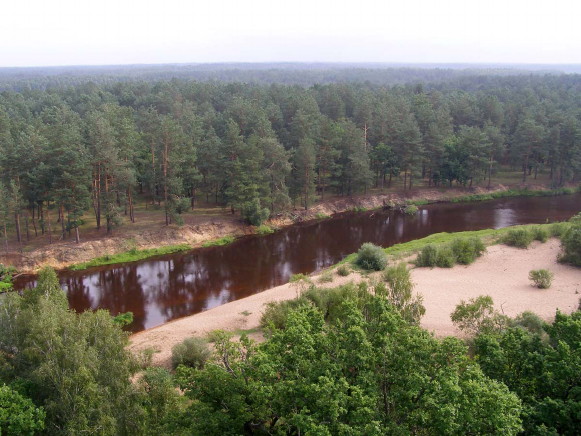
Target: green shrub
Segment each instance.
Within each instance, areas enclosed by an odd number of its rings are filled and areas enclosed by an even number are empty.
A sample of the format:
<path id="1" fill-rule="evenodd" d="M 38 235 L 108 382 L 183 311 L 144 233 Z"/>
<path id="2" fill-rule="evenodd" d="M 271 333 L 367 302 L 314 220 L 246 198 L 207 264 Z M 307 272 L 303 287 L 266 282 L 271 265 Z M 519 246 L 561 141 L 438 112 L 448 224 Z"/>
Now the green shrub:
<path id="1" fill-rule="evenodd" d="M 122 327 L 126 326 L 132 323 L 134 319 L 134 317 L 133 313 L 129 311 L 130 312 L 121 313 L 113 317 L 113 321 L 117 324 Z"/>
<path id="2" fill-rule="evenodd" d="M 564 253 L 559 260 L 577 266 L 581 266 L 581 224 L 575 223 L 568 229 L 562 237 L 561 243 Z"/>
<path id="3" fill-rule="evenodd" d="M 450 268 L 454 266 L 456 262 L 456 258 L 451 248 L 446 246 L 447 247 L 441 247 L 438 251 L 436 262 L 436 266 L 443 268 Z"/>
<path id="4" fill-rule="evenodd" d="M 416 259 L 415 264 L 420 267 L 433 267 L 437 265 L 438 253 L 438 248 L 431 244 L 427 244 L 429 245 L 424 246 L 422 250 Z"/>
<path id="5" fill-rule="evenodd" d="M 485 251 L 485 246 L 479 238 L 471 238 L 467 239 L 463 238 L 459 238 L 452 241 L 451 245 L 451 249 L 456 259 L 456 262 L 462 264 L 466 265 L 470 264 Z"/>
<path id="6" fill-rule="evenodd" d="M 549 232 L 545 228 L 538 226 L 540 227 L 537 227 L 532 230 L 534 239 L 543 243 L 544 243 L 548 240 L 549 236 Z"/>
<path id="7" fill-rule="evenodd" d="M 186 339 L 172 348 L 172 366 L 174 369 L 181 365 L 198 369 L 202 369 L 211 355 L 211 352 L 206 341 L 201 338 L 193 337 Z"/>
<path id="8" fill-rule="evenodd" d="M 558 223 L 554 223 L 550 225 L 549 230 L 549 232 L 552 237 L 556 237 L 560 238 L 561 237 L 565 234 L 569 227 L 569 223 L 559 222 Z"/>
<path id="9" fill-rule="evenodd" d="M 305 297 L 300 297 L 296 299 L 277 302 L 273 302 L 267 303 L 266 308 L 263 313 L 260 320 L 260 326 L 267 331 L 270 331 L 274 329 L 285 329 L 289 314 L 298 307 L 306 303 Z"/>
<path id="10" fill-rule="evenodd" d="M 358 251 L 357 256 L 355 263 L 362 268 L 366 270 L 372 270 L 379 271 L 384 269 L 387 264 L 387 257 L 383 249 L 380 247 L 371 243 L 364 243 Z"/>
<path id="11" fill-rule="evenodd" d="M 527 248 L 533 240 L 534 236 L 533 232 L 526 229 L 510 229 L 502 239 L 502 242 L 507 245 L 516 247 L 521 248 Z"/>
<path id="12" fill-rule="evenodd" d="M 326 214 L 321 212 L 317 212 L 315 216 L 316 219 L 325 219 L 330 218 L 330 216 Z"/>
<path id="13" fill-rule="evenodd" d="M 521 327 L 529 331 L 534 334 L 542 335 L 544 332 L 545 323 L 539 316 L 534 313 L 529 311 L 525 311 L 519 315 L 513 320 L 512 325 L 517 327 Z"/>
<path id="14" fill-rule="evenodd" d="M 546 269 L 540 269 L 538 270 L 531 270 L 529 273 L 529 279 L 534 282 L 535 286 L 541 289 L 548 289 L 551 285 L 554 274 Z"/>
<path id="15" fill-rule="evenodd" d="M 418 207 L 412 204 L 410 204 L 405 207 L 403 211 L 406 215 L 414 215 L 419 211 Z"/>
<path id="16" fill-rule="evenodd" d="M 350 270 L 348 266 L 346 265 L 340 265 L 336 270 L 338 275 L 344 277 L 348 276 L 350 274 Z"/>

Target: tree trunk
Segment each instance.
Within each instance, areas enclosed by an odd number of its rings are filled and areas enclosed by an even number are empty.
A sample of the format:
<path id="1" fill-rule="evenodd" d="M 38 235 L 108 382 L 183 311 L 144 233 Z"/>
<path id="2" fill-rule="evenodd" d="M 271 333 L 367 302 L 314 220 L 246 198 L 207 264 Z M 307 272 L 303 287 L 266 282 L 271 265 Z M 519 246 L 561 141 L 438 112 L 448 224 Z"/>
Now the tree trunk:
<path id="1" fill-rule="evenodd" d="M 62 204 L 61 204 L 59 208 L 59 213 L 61 221 L 62 239 L 63 241 L 66 237 L 66 232 L 64 216 L 64 208 Z"/>
<path id="2" fill-rule="evenodd" d="M 8 246 L 7 229 L 7 225 L 8 224 L 4 223 L 4 231 L 5 249 L 6 253 L 8 253 Z"/>
<path id="3" fill-rule="evenodd" d="M 80 242 L 79 231 L 78 226 L 76 226 L 75 229 L 75 242 L 78 244 Z"/>
<path id="4" fill-rule="evenodd" d="M 46 212 L 48 228 L 49 238 L 49 244 L 52 244 L 52 232 L 50 218 L 50 205 L 47 201 L 47 207 Z"/>
<path id="5" fill-rule="evenodd" d="M 18 212 L 15 212 L 14 216 L 15 220 L 15 227 L 18 244 L 22 242 L 20 224 L 20 217 Z"/>

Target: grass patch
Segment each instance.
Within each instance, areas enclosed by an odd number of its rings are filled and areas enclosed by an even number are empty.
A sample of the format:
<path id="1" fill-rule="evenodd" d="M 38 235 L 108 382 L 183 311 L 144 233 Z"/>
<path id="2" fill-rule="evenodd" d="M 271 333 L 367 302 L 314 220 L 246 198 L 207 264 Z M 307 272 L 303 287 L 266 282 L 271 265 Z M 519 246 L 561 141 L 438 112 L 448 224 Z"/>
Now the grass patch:
<path id="1" fill-rule="evenodd" d="M 233 236 L 224 236 L 224 237 L 217 239 L 209 241 L 206 241 L 202 246 L 202 247 L 223 246 L 228 245 L 235 241 L 235 237 Z"/>
<path id="2" fill-rule="evenodd" d="M 271 234 L 275 232 L 275 229 L 265 224 L 261 224 L 261 225 L 257 227 L 256 232 L 257 234 L 262 235 L 266 235 Z"/>
<path id="3" fill-rule="evenodd" d="M 191 250 L 191 246 L 187 244 L 182 244 L 178 245 L 174 245 L 142 250 L 134 249 L 121 253 L 111 255 L 107 255 L 95 258 L 90 261 L 72 265 L 68 270 L 77 271 L 93 267 L 107 265 L 137 261 L 145 259 L 150 257 L 169 254 Z"/>
<path id="4" fill-rule="evenodd" d="M 324 213 L 320 212 L 317 212 L 315 216 L 316 219 L 325 219 L 330 218 L 330 216 Z"/>
<path id="5" fill-rule="evenodd" d="M 580 191 L 580 188 L 562 187 L 564 188 L 560 188 L 549 190 L 540 190 L 518 189 L 514 189 L 483 194 L 475 194 L 451 198 L 450 202 L 454 203 L 469 202 L 476 202 L 511 197 L 525 197 L 548 196 L 556 196 L 573 194 Z"/>

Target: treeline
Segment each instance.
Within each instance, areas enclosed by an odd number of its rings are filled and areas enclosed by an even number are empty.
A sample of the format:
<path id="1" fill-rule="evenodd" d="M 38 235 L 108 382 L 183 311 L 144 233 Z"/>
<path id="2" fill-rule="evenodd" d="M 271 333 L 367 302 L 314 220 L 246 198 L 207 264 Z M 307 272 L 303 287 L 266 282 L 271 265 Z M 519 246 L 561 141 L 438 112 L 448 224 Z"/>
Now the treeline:
<path id="1" fill-rule="evenodd" d="M 475 76 L 461 81 L 387 87 L 364 84 L 328 84 L 309 87 L 187 81 L 88 83 L 45 90 L 7 91 L 0 94 L 0 225 L 4 232 L 11 226 L 18 240 L 58 229 L 62 238 L 78 236 L 82 216 L 91 209 L 98 227 L 111 231 L 124 217 L 133 222 L 136 194 L 164 209 L 166 224 L 182 222 L 180 215 L 202 198 L 227 206 L 254 225 L 293 206 L 308 208 L 316 196 L 350 195 L 376 187 L 386 187 L 399 176 L 407 190 L 421 181 L 434 186 L 458 184 L 470 187 L 475 180 L 491 183 L 500 162 L 522 172 L 523 183 L 545 171 L 555 187 L 578 179 L 581 171 L 581 82 L 578 76 L 527 76 L 509 77 Z"/>
<path id="2" fill-rule="evenodd" d="M 188 339 L 173 349 L 174 372 L 150 366 L 153 349 L 133 357 L 126 348 L 127 338 L 106 310 L 78 314 L 68 309 L 65 295 L 53 270 L 42 271 L 37 288 L 6 295 L 0 302 L 0 432 L 9 435 L 34 434 L 61 435 L 93 434 L 106 435 L 296 435 L 300 434 L 349 435 L 419 434 L 426 435 L 517 435 L 577 435 L 581 423 L 579 385 L 581 342 L 581 311 L 568 315 L 557 313 L 554 323 L 547 324 L 530 312 L 513 319 L 483 310 L 466 310 L 463 319 L 476 327 L 470 349 L 458 338 L 438 339 L 418 326 L 421 311 L 408 310 L 422 301 L 411 302 L 409 274 L 405 266 L 388 269 L 383 281 L 328 289 L 308 288 L 295 300 L 271 304 L 263 316 L 266 340 L 258 345 L 244 335 L 237 341 L 225 332 L 213 332 L 207 339 L 215 344 L 211 351 L 203 338 Z"/>

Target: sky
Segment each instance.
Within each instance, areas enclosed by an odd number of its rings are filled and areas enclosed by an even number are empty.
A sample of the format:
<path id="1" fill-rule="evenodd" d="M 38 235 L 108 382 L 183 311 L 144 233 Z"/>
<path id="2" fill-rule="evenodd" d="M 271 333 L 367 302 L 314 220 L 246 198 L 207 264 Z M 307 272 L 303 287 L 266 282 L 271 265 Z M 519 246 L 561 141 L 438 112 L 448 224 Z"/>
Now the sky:
<path id="1" fill-rule="evenodd" d="M 0 67 L 19 66 L 240 62 L 383 62 L 416 63 L 581 63 L 581 0 L 349 0 L 106 0 L 3 0 L 0 9 Z"/>

